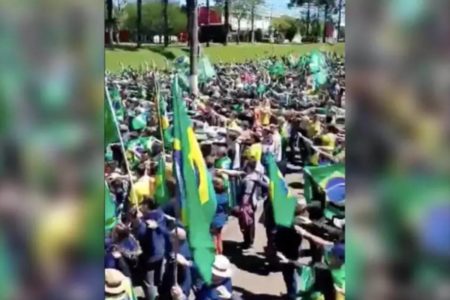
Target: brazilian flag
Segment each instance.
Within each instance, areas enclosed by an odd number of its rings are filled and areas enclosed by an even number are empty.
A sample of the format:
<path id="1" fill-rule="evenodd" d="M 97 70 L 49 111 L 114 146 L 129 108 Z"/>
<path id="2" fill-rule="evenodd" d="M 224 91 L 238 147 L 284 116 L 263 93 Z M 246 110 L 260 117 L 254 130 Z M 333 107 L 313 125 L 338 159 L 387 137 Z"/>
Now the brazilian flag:
<path id="1" fill-rule="evenodd" d="M 167 203 L 169 200 L 169 194 L 166 182 L 165 169 L 166 171 L 165 163 L 165 159 L 164 155 L 161 155 L 159 160 L 157 173 L 156 174 L 156 181 L 155 196 L 154 196 L 156 201 L 159 205 L 163 205 Z"/>
<path id="2" fill-rule="evenodd" d="M 267 158 L 268 167 L 270 199 L 272 203 L 275 222 L 278 226 L 291 227 L 293 223 L 296 205 L 296 201 L 295 197 L 290 194 L 288 187 L 281 173 L 278 168 L 273 155 L 269 154 Z"/>
<path id="3" fill-rule="evenodd" d="M 346 197 L 345 186 L 345 168 L 344 164 L 333 164 L 331 165 L 304 167 L 304 193 L 306 201 L 309 203 L 313 200 L 314 194 L 314 190 L 318 190 L 324 192 L 328 203 L 334 203 L 334 206 L 327 206 L 325 209 L 325 217 L 331 220 L 334 216 L 343 215 L 343 211 L 341 211 L 337 208 L 344 206 Z"/>
<path id="4" fill-rule="evenodd" d="M 215 249 L 210 232 L 210 226 L 216 211 L 216 203 L 215 194 L 212 183 L 212 179 L 208 171 L 190 119 L 187 113 L 185 104 L 181 101 L 181 92 L 178 83 L 178 78 L 175 77 L 172 87 L 174 115 L 174 130 L 173 153 L 174 171 L 177 182 L 178 189 L 177 193 L 181 203 L 181 208 L 182 212 L 181 219 L 187 228 L 189 244 L 193 253 L 194 261 L 203 280 L 207 283 L 211 283 L 212 277 L 212 267 L 215 256 Z"/>
<path id="5" fill-rule="evenodd" d="M 172 150 L 173 138 L 171 135 L 169 128 L 169 120 L 167 114 L 167 104 L 163 97 L 162 98 L 160 94 L 159 87 L 156 94 L 157 100 L 156 98 L 156 102 L 158 105 L 158 117 L 160 129 L 160 131 L 162 135 L 162 139 L 166 150 Z"/>

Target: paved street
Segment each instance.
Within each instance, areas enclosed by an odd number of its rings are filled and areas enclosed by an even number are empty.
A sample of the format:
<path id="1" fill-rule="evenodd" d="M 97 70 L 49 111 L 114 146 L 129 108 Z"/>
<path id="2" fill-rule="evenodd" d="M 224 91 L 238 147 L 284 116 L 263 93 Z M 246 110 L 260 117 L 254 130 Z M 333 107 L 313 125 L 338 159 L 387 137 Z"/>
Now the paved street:
<path id="1" fill-rule="evenodd" d="M 225 253 L 230 259 L 233 265 L 233 283 L 235 292 L 243 296 L 243 300 L 273 300 L 282 299 L 281 295 L 283 295 L 286 291 L 281 272 L 269 270 L 269 265 L 265 262 L 264 253 L 264 248 L 266 244 L 266 235 L 264 226 L 258 222 L 256 229 L 256 234 L 254 248 L 248 255 L 243 255 L 241 251 L 238 247 L 243 240 L 239 228 L 237 218 L 231 217 L 223 232 Z M 303 176 L 296 169 L 296 173 L 288 174 L 286 179 L 292 190 L 297 196 L 302 194 L 302 189 Z M 257 221 L 262 214 L 262 206 L 257 211 Z"/>

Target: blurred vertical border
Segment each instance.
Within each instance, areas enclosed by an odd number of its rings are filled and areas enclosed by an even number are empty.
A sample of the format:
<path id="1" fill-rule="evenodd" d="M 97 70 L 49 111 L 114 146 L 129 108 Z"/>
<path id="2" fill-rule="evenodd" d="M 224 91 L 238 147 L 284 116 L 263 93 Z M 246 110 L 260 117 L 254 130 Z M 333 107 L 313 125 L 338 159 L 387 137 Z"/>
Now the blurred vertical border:
<path id="1" fill-rule="evenodd" d="M 348 98 L 347 132 L 348 220 L 347 237 L 348 299 L 450 299 L 450 118 L 450 1 L 441 0 L 382 0 L 376 1 L 347 0 L 346 59 Z"/>
<path id="2" fill-rule="evenodd" d="M 81 0 L 73 1 L 61 0 L 7 1 L 0 2 L 0 299 L 104 299 L 103 240 L 103 115 L 104 71 L 104 2 Z"/>

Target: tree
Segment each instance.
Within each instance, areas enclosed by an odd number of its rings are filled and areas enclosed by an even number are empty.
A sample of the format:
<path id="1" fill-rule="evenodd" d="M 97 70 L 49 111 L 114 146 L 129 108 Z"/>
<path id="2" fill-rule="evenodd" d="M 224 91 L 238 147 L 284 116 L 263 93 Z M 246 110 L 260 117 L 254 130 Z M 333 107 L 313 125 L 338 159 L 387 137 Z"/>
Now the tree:
<path id="1" fill-rule="evenodd" d="M 162 2 L 152 2 L 150 3 L 146 3 L 142 5 L 142 22 L 141 29 L 143 33 L 150 35 L 159 35 L 164 33 L 164 19 L 161 12 L 164 8 Z M 168 35 L 177 35 L 182 32 L 186 32 L 187 17 L 180 7 L 170 3 L 167 8 L 168 20 Z M 123 25 L 123 28 L 131 31 L 136 31 L 137 17 L 137 13 L 134 5 L 130 4 L 126 6 L 124 14 L 125 18 Z"/>
<path id="2" fill-rule="evenodd" d="M 326 25 L 329 18 L 329 13 L 331 9 L 335 6 L 335 1 L 333 0 L 317 0 L 317 5 L 324 8 L 324 18 L 323 25 L 324 23 L 323 32 L 322 39 L 324 44 L 326 41 L 326 31 L 327 27 Z"/>
<path id="3" fill-rule="evenodd" d="M 224 10 L 225 26 L 225 40 L 224 45 L 226 45 L 228 44 L 229 26 L 229 8 L 230 0 L 225 0 Z"/>
<path id="4" fill-rule="evenodd" d="M 118 44 L 120 44 L 120 30 L 123 26 L 124 19 L 125 15 L 125 9 L 127 5 L 127 0 L 117 0 L 115 1 L 114 10 L 114 30 L 117 43 Z"/>
<path id="5" fill-rule="evenodd" d="M 250 10 L 251 24 L 251 42 L 254 43 L 255 41 L 255 37 L 254 22 L 255 18 L 256 10 L 260 5 L 264 4 L 264 0 L 247 0 L 248 2 L 248 6 Z"/>
<path id="6" fill-rule="evenodd" d="M 237 19 L 237 36 L 236 43 L 239 44 L 240 42 L 240 28 L 242 19 L 248 17 L 249 8 L 249 4 L 248 0 L 234 0 L 232 3 L 231 12 L 233 16 Z"/>
<path id="7" fill-rule="evenodd" d="M 307 5 L 306 6 L 306 35 L 307 37 L 310 33 L 311 15 L 311 6 L 314 5 L 315 0 L 291 0 L 291 1 L 288 5 L 288 7 L 298 6 L 298 7 Z"/>
<path id="8" fill-rule="evenodd" d="M 341 28 L 341 24 L 342 18 L 341 20 L 342 14 L 342 10 L 345 4 L 344 5 L 343 0 L 339 0 L 338 9 L 338 24 L 337 28 L 338 32 L 337 37 L 338 42 L 340 38 Z"/>
<path id="9" fill-rule="evenodd" d="M 284 37 L 290 41 L 292 41 L 292 40 L 297 33 L 299 28 L 299 25 L 296 19 L 293 18 L 288 16 L 280 16 L 282 17 L 272 19 L 272 24 L 271 24 L 276 31 L 283 34 Z"/>
<path id="10" fill-rule="evenodd" d="M 142 16 L 142 0 L 137 0 L 137 16 L 136 20 L 137 38 L 137 48 L 140 48 L 141 44 L 141 34 Z"/>
<path id="11" fill-rule="evenodd" d="M 198 96 L 198 67 L 197 63 L 199 51 L 198 34 L 198 21 L 197 4 L 197 0 L 187 0 L 188 11 L 190 23 L 189 33 L 190 45 L 190 77 L 191 93 Z"/>
<path id="12" fill-rule="evenodd" d="M 210 1 L 208 0 L 206 0 L 207 16 L 207 24 L 205 25 L 209 26 L 210 16 Z M 208 47 L 210 46 L 209 39 L 209 35 L 207 39 L 206 46 Z"/>
<path id="13" fill-rule="evenodd" d="M 113 0 L 106 0 L 105 3 L 106 7 L 106 11 L 107 15 L 105 27 L 107 31 L 109 36 L 109 40 L 107 46 L 112 47 L 113 47 L 113 22 L 114 24 L 113 15 Z"/>
<path id="14" fill-rule="evenodd" d="M 168 0 L 163 0 L 163 9 L 164 27 L 164 46 L 167 47 L 169 46 L 169 30 L 168 5 Z"/>

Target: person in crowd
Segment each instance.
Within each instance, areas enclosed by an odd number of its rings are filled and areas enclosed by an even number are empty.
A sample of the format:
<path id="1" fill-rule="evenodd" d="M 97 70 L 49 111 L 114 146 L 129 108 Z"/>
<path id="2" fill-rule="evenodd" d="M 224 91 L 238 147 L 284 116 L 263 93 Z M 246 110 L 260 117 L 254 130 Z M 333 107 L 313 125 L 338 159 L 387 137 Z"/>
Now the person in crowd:
<path id="1" fill-rule="evenodd" d="M 141 245 L 143 253 L 140 257 L 139 265 L 142 278 L 142 286 L 146 300 L 151 300 L 158 296 L 158 288 L 161 284 L 165 259 L 170 247 L 169 232 L 167 226 L 167 221 L 162 209 L 158 207 L 154 200 L 146 196 L 140 207 L 142 217 L 135 220 L 133 228 L 135 234 Z"/>
<path id="2" fill-rule="evenodd" d="M 132 287 L 130 279 L 117 269 L 105 268 L 105 300 L 133 300 L 135 299 L 134 295 L 132 291 Z"/>
<path id="3" fill-rule="evenodd" d="M 227 221 L 230 208 L 229 204 L 229 194 L 227 189 L 224 183 L 224 180 L 220 177 L 215 177 L 213 181 L 215 191 L 216 195 L 217 206 L 215 215 L 213 221 L 211 225 L 211 231 L 213 235 L 217 255 L 223 253 L 222 230 Z"/>
<path id="4" fill-rule="evenodd" d="M 267 187 L 267 182 L 262 174 L 257 171 L 257 160 L 252 160 L 247 164 L 246 171 L 246 175 L 243 179 L 242 182 L 240 198 L 238 202 L 239 206 L 239 210 L 238 214 L 239 218 L 239 223 L 244 239 L 243 248 L 248 249 L 252 247 L 255 235 L 255 211 L 258 201 L 258 188 L 262 186 Z"/>
<path id="5" fill-rule="evenodd" d="M 148 175 L 147 168 L 144 164 L 140 164 L 136 170 L 136 174 L 138 178 L 136 182 L 133 183 L 130 193 L 131 203 L 136 207 L 140 205 L 143 201 L 145 197 L 150 197 L 151 199 L 154 195 L 155 187 L 155 178 Z"/>

